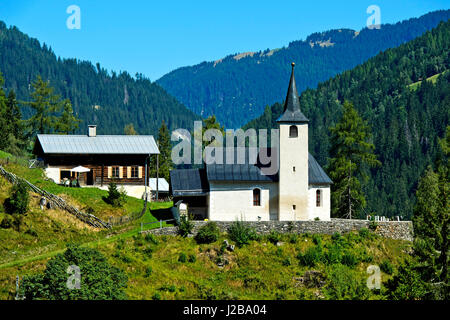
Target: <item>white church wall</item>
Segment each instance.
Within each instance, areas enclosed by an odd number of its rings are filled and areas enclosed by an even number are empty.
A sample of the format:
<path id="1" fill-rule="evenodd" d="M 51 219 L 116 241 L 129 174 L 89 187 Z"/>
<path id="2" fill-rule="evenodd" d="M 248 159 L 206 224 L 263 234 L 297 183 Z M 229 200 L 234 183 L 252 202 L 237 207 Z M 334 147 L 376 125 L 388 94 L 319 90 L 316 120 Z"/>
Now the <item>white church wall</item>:
<path id="1" fill-rule="evenodd" d="M 308 220 L 313 220 L 318 217 L 322 221 L 331 221 L 330 212 L 330 187 L 320 186 L 309 186 L 308 195 Z M 321 193 L 320 198 L 320 206 L 318 207 L 316 203 L 316 193 L 319 189 Z"/>
<path id="2" fill-rule="evenodd" d="M 278 187 L 276 183 L 264 182 L 216 182 L 210 181 L 209 208 L 209 219 L 217 221 L 233 221 L 237 220 L 254 221 L 259 221 L 258 216 L 263 221 L 269 221 L 272 212 L 272 217 L 277 217 L 278 209 Z M 258 188 L 261 190 L 260 197 L 260 206 L 253 206 L 253 188 Z"/>
<path id="3" fill-rule="evenodd" d="M 279 155 L 280 159 L 279 176 L 279 218 L 281 221 L 308 220 L 308 128 L 308 124 L 286 124 L 284 123 L 280 125 L 280 151 Z M 290 125 L 295 125 L 298 130 L 298 137 L 289 137 Z"/>

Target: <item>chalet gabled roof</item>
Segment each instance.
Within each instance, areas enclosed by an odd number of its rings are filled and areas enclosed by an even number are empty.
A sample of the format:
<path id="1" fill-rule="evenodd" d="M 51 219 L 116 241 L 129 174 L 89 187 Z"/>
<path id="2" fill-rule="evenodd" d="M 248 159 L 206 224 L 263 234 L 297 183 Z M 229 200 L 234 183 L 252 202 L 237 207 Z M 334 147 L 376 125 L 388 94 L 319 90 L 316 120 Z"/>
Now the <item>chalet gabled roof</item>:
<path id="1" fill-rule="evenodd" d="M 300 104 L 298 92 L 296 86 L 294 72 L 295 63 L 292 63 L 292 69 L 289 86 L 288 88 L 287 95 L 285 100 L 284 109 L 282 114 L 276 122 L 291 122 L 306 123 L 309 121 L 303 114 L 300 109 Z"/>
<path id="2" fill-rule="evenodd" d="M 87 135 L 69 135 L 47 134 L 38 134 L 36 144 L 40 145 L 44 154 L 143 154 L 159 154 L 159 150 L 152 135 L 98 135 L 94 137 L 90 137 Z"/>

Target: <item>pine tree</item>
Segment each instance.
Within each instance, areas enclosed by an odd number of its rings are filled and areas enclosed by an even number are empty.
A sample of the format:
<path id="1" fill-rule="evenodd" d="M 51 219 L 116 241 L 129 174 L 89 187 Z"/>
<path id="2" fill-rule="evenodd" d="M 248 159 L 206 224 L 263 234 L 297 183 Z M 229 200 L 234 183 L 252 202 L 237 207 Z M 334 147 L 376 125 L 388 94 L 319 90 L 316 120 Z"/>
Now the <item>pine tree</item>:
<path id="1" fill-rule="evenodd" d="M 25 103 L 34 110 L 34 114 L 28 121 L 31 128 L 30 134 L 34 135 L 38 133 L 50 133 L 54 131 L 56 127 L 56 123 L 55 114 L 61 110 L 62 106 L 59 95 L 54 95 L 54 89 L 50 86 L 48 82 L 44 82 L 40 76 L 32 83 L 33 91 L 31 94 L 32 101 Z"/>
<path id="2" fill-rule="evenodd" d="M 160 152 L 159 157 L 159 177 L 170 181 L 170 170 L 173 169 L 173 163 L 171 157 L 171 148 L 172 148 L 169 131 L 164 121 L 163 120 L 158 134 L 158 147 Z M 150 177 L 156 177 L 156 156 L 152 156 L 150 164 Z"/>
<path id="3" fill-rule="evenodd" d="M 124 134 L 127 135 L 136 135 L 138 134 L 134 127 L 133 123 L 128 123 L 130 124 L 125 125 L 124 130 Z"/>
<path id="4" fill-rule="evenodd" d="M 9 127 L 7 112 L 7 107 L 5 94 L 3 90 L 3 88 L 4 80 L 0 72 L 0 150 L 4 150 L 6 149 L 8 145 Z"/>
<path id="5" fill-rule="evenodd" d="M 364 168 L 378 166 L 380 163 L 373 152 L 375 147 L 370 141 L 371 137 L 370 129 L 368 125 L 359 115 L 350 102 L 345 101 L 343 105 L 343 114 L 340 120 L 335 126 L 330 129 L 331 133 L 331 146 L 328 170 L 330 177 L 334 182 L 331 187 L 332 215 L 336 217 L 345 217 L 350 218 L 357 217 L 366 204 L 365 196 L 361 187 L 361 182 L 367 182 L 367 174 Z"/>
<path id="6" fill-rule="evenodd" d="M 78 128 L 81 121 L 74 116 L 73 112 L 72 105 L 69 99 L 66 99 L 62 101 L 62 113 L 60 117 L 56 119 L 56 123 L 55 128 L 58 132 L 66 134 L 72 133 Z"/>

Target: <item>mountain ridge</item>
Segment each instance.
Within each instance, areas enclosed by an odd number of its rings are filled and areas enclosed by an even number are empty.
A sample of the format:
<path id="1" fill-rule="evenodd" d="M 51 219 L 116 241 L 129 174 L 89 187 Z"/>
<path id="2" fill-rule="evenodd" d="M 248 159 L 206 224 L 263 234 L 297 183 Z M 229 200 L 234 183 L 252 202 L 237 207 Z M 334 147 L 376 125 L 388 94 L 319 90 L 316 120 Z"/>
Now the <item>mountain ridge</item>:
<path id="1" fill-rule="evenodd" d="M 439 22 L 450 19 L 450 10 L 439 10 L 424 15 L 418 18 L 413 18 L 392 24 L 383 24 L 379 30 L 364 28 L 359 31 L 344 28 L 312 33 L 304 40 L 292 40 L 287 47 L 257 51 L 231 54 L 215 61 L 205 61 L 193 66 L 186 66 L 174 70 L 155 81 L 191 110 L 204 117 L 214 114 L 225 127 L 237 128 L 261 114 L 266 106 L 284 99 L 286 81 L 289 77 L 290 63 L 295 60 L 297 66 L 296 71 L 299 92 L 316 87 L 319 82 L 324 81 L 367 60 L 380 52 L 411 40 L 436 26 Z"/>

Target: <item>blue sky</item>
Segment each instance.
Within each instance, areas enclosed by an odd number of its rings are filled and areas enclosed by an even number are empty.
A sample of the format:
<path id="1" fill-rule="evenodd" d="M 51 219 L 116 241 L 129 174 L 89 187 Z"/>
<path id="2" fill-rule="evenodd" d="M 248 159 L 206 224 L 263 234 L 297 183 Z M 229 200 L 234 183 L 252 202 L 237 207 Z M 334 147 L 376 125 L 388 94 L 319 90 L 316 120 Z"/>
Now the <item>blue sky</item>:
<path id="1" fill-rule="evenodd" d="M 337 28 L 350 28 L 358 30 L 365 27 L 368 16 L 366 10 L 369 5 L 379 5 L 381 12 L 381 23 L 391 23 L 422 15 L 430 11 L 450 8 L 450 2 L 446 0 L 356 0 L 334 1 L 315 0 L 277 1 L 229 0 L 225 1 L 203 0 L 166 1 L 140 0 L 117 1 L 113 0 L 0 0 L 0 19 L 8 25 L 16 25 L 20 30 L 52 47 L 55 53 L 60 56 L 99 62 L 105 69 L 118 71 L 125 70 L 132 75 L 139 71 L 153 81 L 170 71 L 179 67 L 219 59 L 229 54 L 277 48 L 287 46 L 290 41 L 304 39 L 311 33 Z M 67 29 L 66 20 L 71 15 L 65 12 L 69 5 L 77 5 L 81 11 L 81 29 Z"/>

